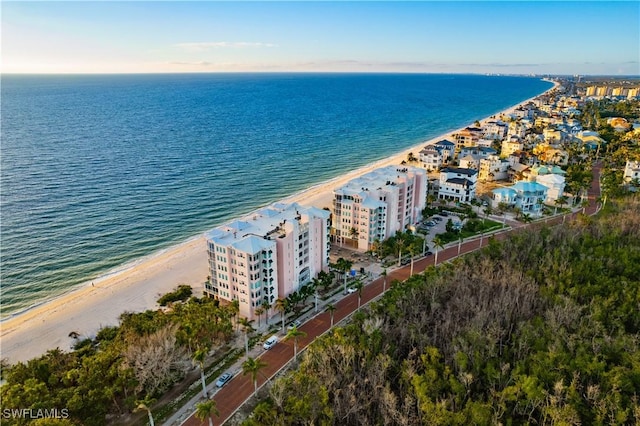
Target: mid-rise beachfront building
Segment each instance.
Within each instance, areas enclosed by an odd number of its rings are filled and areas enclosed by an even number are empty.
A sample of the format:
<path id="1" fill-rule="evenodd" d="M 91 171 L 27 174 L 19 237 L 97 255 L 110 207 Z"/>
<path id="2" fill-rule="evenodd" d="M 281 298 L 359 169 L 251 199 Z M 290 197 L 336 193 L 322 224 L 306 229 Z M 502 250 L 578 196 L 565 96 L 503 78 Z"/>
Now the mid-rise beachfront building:
<path id="1" fill-rule="evenodd" d="M 209 262 L 210 279 L 205 285 L 205 295 L 229 302 L 238 299 L 240 316 L 255 320 L 255 308 L 261 306 L 264 300 L 272 304 L 279 298 L 287 296 L 312 280 L 320 271 L 328 269 L 330 241 L 329 211 L 311 207 L 303 207 L 297 204 L 286 204 L 276 203 L 240 220 L 236 220 L 210 231 L 206 236 Z"/>
<path id="2" fill-rule="evenodd" d="M 451 200 L 459 202 L 470 202 L 475 196 L 478 174 L 477 170 L 462 168 L 447 167 L 440 171 L 438 198 L 445 200 Z"/>
<path id="3" fill-rule="evenodd" d="M 426 204 L 427 184 L 427 175 L 424 169 L 405 166 L 388 166 L 377 169 L 357 178 L 334 190 L 334 198 L 332 208 L 332 224 L 335 241 L 341 244 L 350 243 L 359 250 L 364 251 L 370 250 L 375 240 L 382 241 L 416 223 L 421 217 L 421 213 Z"/>
<path id="4" fill-rule="evenodd" d="M 463 129 L 456 134 L 456 147 L 459 151 L 463 147 L 472 147 L 477 146 L 478 141 L 482 136 L 483 133 L 481 128 L 473 127 L 467 127 Z"/>

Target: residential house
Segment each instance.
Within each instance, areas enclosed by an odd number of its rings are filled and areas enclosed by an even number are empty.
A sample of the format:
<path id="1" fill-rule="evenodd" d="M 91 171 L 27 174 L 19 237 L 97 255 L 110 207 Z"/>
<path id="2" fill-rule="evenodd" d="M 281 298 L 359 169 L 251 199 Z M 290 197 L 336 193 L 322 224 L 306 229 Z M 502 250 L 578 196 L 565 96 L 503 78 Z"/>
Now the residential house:
<path id="1" fill-rule="evenodd" d="M 475 196 L 478 174 L 477 170 L 465 168 L 459 168 L 447 167 L 440 171 L 438 198 L 446 200 L 453 200 L 459 202 L 470 202 Z"/>
<path id="2" fill-rule="evenodd" d="M 557 199 L 563 196 L 565 187 L 565 177 L 560 174 L 543 174 L 535 177 L 536 182 L 548 188 L 547 193 L 545 201 L 548 204 L 554 204 Z"/>
<path id="3" fill-rule="evenodd" d="M 524 145 L 520 137 L 513 135 L 507 139 L 502 142 L 501 154 L 500 154 L 503 159 L 518 151 L 523 151 Z"/>
<path id="4" fill-rule="evenodd" d="M 441 140 L 434 144 L 434 147 L 440 151 L 443 157 L 443 164 L 446 164 L 454 158 L 456 147 L 455 143 L 447 140 Z"/>
<path id="5" fill-rule="evenodd" d="M 443 166 L 444 162 L 444 157 L 441 149 L 432 146 L 428 146 L 419 152 L 419 160 L 423 167 L 428 171 L 432 171 L 439 170 Z"/>
<path id="6" fill-rule="evenodd" d="M 463 129 L 456 134 L 456 147 L 458 151 L 463 147 L 472 147 L 477 146 L 477 142 L 482 136 L 482 129 L 474 127 L 467 127 Z"/>
<path id="7" fill-rule="evenodd" d="M 640 180 L 640 161 L 627 160 L 624 171 L 623 178 L 624 182 L 631 182 L 635 180 Z"/>
<path id="8" fill-rule="evenodd" d="M 489 140 L 501 140 L 505 138 L 507 134 L 508 129 L 508 125 L 502 121 L 497 120 L 497 121 L 487 121 L 483 127 L 483 138 Z"/>
<path id="9" fill-rule="evenodd" d="M 494 154 L 480 160 L 479 169 L 479 180 L 482 182 L 489 182 L 499 180 L 504 180 L 508 178 L 508 173 L 511 167 L 511 163 L 507 160 L 502 159 L 497 155 Z"/>
<path id="10" fill-rule="evenodd" d="M 492 202 L 494 207 L 498 207 L 499 203 L 503 202 L 510 206 L 520 209 L 521 212 L 536 215 L 540 215 L 542 211 L 542 206 L 547 196 L 547 187 L 536 182 L 520 181 L 509 187 L 505 188 L 499 188 L 492 191 Z"/>

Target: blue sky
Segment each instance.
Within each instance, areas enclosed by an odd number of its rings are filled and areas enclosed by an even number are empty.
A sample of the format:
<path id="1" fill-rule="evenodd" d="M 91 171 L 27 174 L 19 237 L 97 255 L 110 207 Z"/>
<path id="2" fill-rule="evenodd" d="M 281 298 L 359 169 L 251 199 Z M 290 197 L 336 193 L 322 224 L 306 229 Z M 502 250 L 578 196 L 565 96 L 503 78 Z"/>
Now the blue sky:
<path id="1" fill-rule="evenodd" d="M 590 74 L 639 75 L 640 71 L 640 6 L 638 2 L 611 1 L 605 2 L 574 1 L 570 2 L 481 1 L 391 2 L 214 2 L 128 2 L 12 2 L 2 1 L 2 73 L 216 72 L 259 71 L 380 72 Z"/>

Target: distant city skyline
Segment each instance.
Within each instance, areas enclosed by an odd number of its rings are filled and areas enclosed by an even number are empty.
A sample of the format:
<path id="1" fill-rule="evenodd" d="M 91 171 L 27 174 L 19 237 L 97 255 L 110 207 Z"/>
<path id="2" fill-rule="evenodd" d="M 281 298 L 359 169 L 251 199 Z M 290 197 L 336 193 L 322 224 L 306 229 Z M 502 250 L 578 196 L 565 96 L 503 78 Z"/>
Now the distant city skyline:
<path id="1" fill-rule="evenodd" d="M 2 1 L 2 73 L 159 73 L 202 72 L 373 72 L 634 75 L 640 74 L 640 8 L 637 1 L 581 2 L 472 1 L 400 2 L 142 2 L 22 2 Z"/>

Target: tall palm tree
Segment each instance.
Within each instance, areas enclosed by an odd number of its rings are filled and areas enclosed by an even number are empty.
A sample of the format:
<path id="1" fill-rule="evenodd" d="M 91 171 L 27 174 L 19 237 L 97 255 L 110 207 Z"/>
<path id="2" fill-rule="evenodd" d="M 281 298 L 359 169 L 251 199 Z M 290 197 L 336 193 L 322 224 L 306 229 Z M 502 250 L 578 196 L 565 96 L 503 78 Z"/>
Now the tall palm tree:
<path id="1" fill-rule="evenodd" d="M 143 410 L 147 411 L 150 426 L 155 426 L 154 418 L 153 417 L 150 406 L 154 403 L 155 403 L 155 399 L 153 399 L 148 395 L 143 399 L 145 400 L 140 400 L 136 401 L 137 406 L 135 410 L 136 411 Z"/>
<path id="2" fill-rule="evenodd" d="M 417 241 L 415 241 L 411 244 L 410 244 L 408 249 L 411 256 L 410 276 L 414 275 L 413 274 L 414 268 L 414 261 L 416 256 L 420 253 L 422 248 L 419 246 Z"/>
<path id="3" fill-rule="evenodd" d="M 349 260 L 343 258 L 339 258 L 336 263 L 336 266 L 339 271 L 343 274 L 344 284 L 344 293 L 346 293 L 347 289 L 347 275 L 348 271 L 352 268 L 353 262 Z"/>
<path id="4" fill-rule="evenodd" d="M 256 330 L 253 328 L 252 324 L 255 320 L 247 320 L 249 319 L 243 317 L 239 321 L 239 322 L 242 327 L 244 333 L 245 347 L 246 356 L 248 357 L 248 334 Z"/>
<path id="5" fill-rule="evenodd" d="M 213 426 L 213 421 L 212 416 L 216 416 L 219 417 L 219 411 L 217 408 L 216 401 L 210 399 L 196 404 L 196 410 L 195 415 L 199 420 L 203 421 L 208 418 L 209 426 Z"/>
<path id="6" fill-rule="evenodd" d="M 264 299 L 261 305 L 262 307 L 265 311 L 265 322 L 268 327 L 269 324 L 269 312 L 272 306 L 271 305 L 268 300 Z"/>
<path id="7" fill-rule="evenodd" d="M 464 239 L 461 232 L 460 234 L 459 232 L 458 237 L 458 256 L 460 255 L 461 251 L 461 245 Z"/>
<path id="8" fill-rule="evenodd" d="M 206 385 L 204 370 L 204 361 L 206 357 L 207 351 L 203 349 L 198 349 L 193 356 L 193 362 L 197 364 L 200 368 L 201 382 L 203 390 L 203 397 L 207 400 L 208 396 Z"/>
<path id="9" fill-rule="evenodd" d="M 231 302 L 230 307 L 230 311 L 233 318 L 236 323 L 236 332 L 238 329 L 238 323 L 237 319 L 239 312 L 239 299 L 235 299 Z"/>
<path id="10" fill-rule="evenodd" d="M 297 360 L 297 350 L 298 338 L 301 337 L 305 337 L 308 335 L 304 331 L 298 330 L 297 326 L 294 325 L 287 333 L 285 337 L 286 340 L 294 339 L 294 360 Z"/>
<path id="11" fill-rule="evenodd" d="M 285 315 L 288 309 L 288 305 L 287 300 L 282 298 L 278 298 L 275 302 L 275 309 L 281 313 L 282 329 L 284 332 L 285 322 Z"/>
<path id="12" fill-rule="evenodd" d="M 257 393 L 257 376 L 260 371 L 268 365 L 261 360 L 248 357 L 242 364 L 242 369 L 243 375 L 251 374 L 252 380 L 254 384 L 254 397 Z"/>
<path id="13" fill-rule="evenodd" d="M 359 310 L 361 305 L 361 301 L 362 293 L 364 285 L 361 281 L 358 280 L 354 285 L 358 293 L 358 310 Z"/>
<path id="14" fill-rule="evenodd" d="M 327 304 L 325 310 L 330 313 L 330 320 L 331 328 L 333 327 L 334 323 L 334 313 L 336 310 L 337 309 L 335 305 L 331 304 Z"/>
<path id="15" fill-rule="evenodd" d="M 436 249 L 435 253 L 434 266 L 437 265 L 439 250 L 440 249 L 444 248 L 444 246 L 442 238 L 438 236 L 437 236 L 433 238 L 434 249 L 435 248 Z"/>
<path id="16" fill-rule="evenodd" d="M 386 290 L 387 278 L 387 270 L 388 269 L 384 268 L 381 274 L 383 277 L 383 294 Z"/>
<path id="17" fill-rule="evenodd" d="M 405 235 L 401 232 L 397 232 L 395 238 L 395 246 L 398 251 L 398 266 L 402 265 L 401 264 L 402 255 L 402 251 L 405 246 L 407 241 Z"/>
<path id="18" fill-rule="evenodd" d="M 261 316 L 264 312 L 265 314 L 265 309 L 261 306 L 257 306 L 254 311 L 255 313 L 258 317 L 259 322 L 258 327 L 259 329 L 261 326 Z"/>

